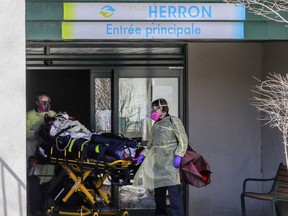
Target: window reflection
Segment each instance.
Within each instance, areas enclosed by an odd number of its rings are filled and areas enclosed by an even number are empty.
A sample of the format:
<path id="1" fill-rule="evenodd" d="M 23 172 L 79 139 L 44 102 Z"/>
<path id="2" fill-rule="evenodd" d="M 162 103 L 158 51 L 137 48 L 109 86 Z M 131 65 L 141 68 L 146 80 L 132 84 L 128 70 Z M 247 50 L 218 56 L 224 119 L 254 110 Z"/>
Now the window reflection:
<path id="1" fill-rule="evenodd" d="M 149 137 L 150 131 L 152 125 L 152 121 L 150 117 L 150 106 L 152 101 L 158 98 L 165 98 L 169 105 L 170 110 L 169 113 L 178 116 L 178 78 L 120 78 L 119 81 L 119 132 L 125 136 L 130 137 L 142 137 L 142 140 L 147 141 Z"/>
<path id="2" fill-rule="evenodd" d="M 111 131 L 111 79 L 109 78 L 95 78 L 95 132 L 100 133 L 112 132 Z"/>

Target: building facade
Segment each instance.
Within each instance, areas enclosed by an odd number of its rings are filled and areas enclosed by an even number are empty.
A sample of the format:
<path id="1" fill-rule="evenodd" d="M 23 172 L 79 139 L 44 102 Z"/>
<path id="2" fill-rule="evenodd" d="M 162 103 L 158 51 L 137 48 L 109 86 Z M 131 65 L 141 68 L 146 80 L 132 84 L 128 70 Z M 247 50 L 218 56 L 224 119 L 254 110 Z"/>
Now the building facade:
<path id="1" fill-rule="evenodd" d="M 248 177 L 269 177 L 273 176 L 280 162 L 285 162 L 281 135 L 277 129 L 272 129 L 257 120 L 258 113 L 250 103 L 253 96 L 252 88 L 259 82 L 254 78 L 263 79 L 270 73 L 286 74 L 288 64 L 286 60 L 288 29 L 282 24 L 262 19 L 250 14 L 243 8 L 225 4 L 219 1 L 196 3 L 185 1 L 178 3 L 174 1 L 144 1 L 140 3 L 133 1 L 102 2 L 98 1 L 41 1 L 27 0 L 16 5 L 10 10 L 6 10 L 1 20 L 1 55 L 4 60 L 0 65 L 3 70 L 1 79 L 2 129 L 1 173 L 2 197 L 0 204 L 4 216 L 26 215 L 26 165 L 25 112 L 31 108 L 36 92 L 44 90 L 50 92 L 53 99 L 53 109 L 67 111 L 94 130 L 101 128 L 96 122 L 95 117 L 97 112 L 94 86 L 97 79 L 104 78 L 110 80 L 111 85 L 116 85 L 118 90 L 113 93 L 111 99 L 116 104 L 121 103 L 122 84 L 129 83 L 133 88 L 132 80 L 136 82 L 136 86 L 140 88 L 141 83 L 149 83 L 150 92 L 138 90 L 149 97 L 141 102 L 134 100 L 139 106 L 139 110 L 146 110 L 145 103 L 156 97 L 168 97 L 171 103 L 173 114 L 179 116 L 185 124 L 190 144 L 195 150 L 203 154 L 210 163 L 212 171 L 212 182 L 208 187 L 199 189 L 189 186 L 185 187 L 186 210 L 188 216 L 227 215 L 241 215 L 240 197 L 243 180 Z M 248 214 L 266 216 L 271 215 L 270 204 L 252 201 L 247 203 Z M 119 106 L 110 107 L 111 131 L 120 132 L 123 118 L 119 113 Z M 140 208 L 132 208 L 140 214 L 151 207 Z M 254 185 L 253 190 L 265 190 L 266 186 Z M 13 1 L 7 1 L 3 7 L 10 8 Z M 75 101 L 80 101 L 82 106 L 75 105 Z M 135 132 L 136 128 L 130 129 L 130 133 Z M 139 133 L 145 134 L 142 129 Z"/>

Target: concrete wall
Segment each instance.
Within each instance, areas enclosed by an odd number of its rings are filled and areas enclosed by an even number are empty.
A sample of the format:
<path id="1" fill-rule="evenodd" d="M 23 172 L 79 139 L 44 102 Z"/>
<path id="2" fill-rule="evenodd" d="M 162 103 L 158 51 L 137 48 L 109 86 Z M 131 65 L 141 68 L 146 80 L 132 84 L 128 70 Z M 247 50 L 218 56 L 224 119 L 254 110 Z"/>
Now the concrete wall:
<path id="1" fill-rule="evenodd" d="M 0 144 L 1 148 L 0 153 L 0 216 L 26 216 L 26 155 L 25 147 L 26 145 L 25 136 L 25 103 L 26 99 L 25 94 L 25 1 L 6 0 L 1 1 L 0 16 L 0 59 L 0 108 Z"/>
<path id="2" fill-rule="evenodd" d="M 209 215 L 218 216 L 234 216 L 241 215 L 240 195 L 242 191 L 243 180 L 248 177 L 270 178 L 274 176 L 280 162 L 285 162 L 284 149 L 281 134 L 277 128 L 273 129 L 258 120 L 259 114 L 249 101 L 253 95 L 251 89 L 258 83 L 253 77 L 265 79 L 269 73 L 278 73 L 286 75 L 288 66 L 287 58 L 288 42 L 222 43 L 202 43 L 190 43 L 188 47 L 188 90 L 189 138 L 191 146 L 206 157 L 210 164 L 212 171 L 212 183 L 205 188 L 197 189 L 190 186 L 189 191 L 189 216 L 205 216 Z M 271 216 L 271 203 L 246 199 L 247 215 L 260 216 Z M 256 191 L 267 191 L 272 184 L 254 184 L 250 189 Z M 287 207 L 279 209 L 285 216 L 288 212 Z"/>
<path id="3" fill-rule="evenodd" d="M 188 47 L 188 77 L 189 135 L 190 145 L 197 151 L 206 157 L 211 166 L 212 172 L 212 183 L 205 188 L 198 189 L 190 186 L 189 191 L 190 195 L 189 200 L 189 216 L 205 216 L 209 215 L 218 216 L 234 216 L 241 215 L 240 199 L 243 179 L 249 176 L 257 177 L 261 177 L 261 133 L 260 122 L 256 120 L 256 112 L 255 108 L 251 106 L 249 100 L 252 96 L 251 88 L 257 83 L 253 77 L 260 77 L 261 73 L 262 53 L 262 48 L 261 43 L 216 43 L 190 43 Z M 251 207 L 255 215 L 259 215 L 260 201 Z"/>

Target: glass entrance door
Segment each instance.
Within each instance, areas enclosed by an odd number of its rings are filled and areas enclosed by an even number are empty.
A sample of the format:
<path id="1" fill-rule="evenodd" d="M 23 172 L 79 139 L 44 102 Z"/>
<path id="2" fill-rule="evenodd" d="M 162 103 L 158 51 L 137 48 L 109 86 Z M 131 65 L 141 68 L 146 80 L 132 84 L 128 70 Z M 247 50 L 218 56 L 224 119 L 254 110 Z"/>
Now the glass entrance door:
<path id="1" fill-rule="evenodd" d="M 114 68 L 109 71 L 93 71 L 91 75 L 91 89 L 92 95 L 91 99 L 92 103 L 91 110 L 93 115 L 91 118 L 91 124 L 95 131 L 99 133 L 106 132 L 119 133 L 126 137 L 142 137 L 143 145 L 147 143 L 153 122 L 150 116 L 150 106 L 152 101 L 159 98 L 165 98 L 169 104 L 170 114 L 178 117 L 183 120 L 183 70 L 178 68 L 174 69 L 164 68 L 151 68 L 147 67 L 127 68 L 122 67 L 120 68 Z M 134 186 L 113 187 L 114 202 L 121 208 L 131 209 L 135 210 L 154 209 L 155 206 L 153 196 L 153 191 L 132 187 Z M 108 181 L 106 186 L 109 187 Z"/>
<path id="2" fill-rule="evenodd" d="M 152 123 L 150 116 L 150 105 L 152 101 L 158 98 L 165 98 L 168 102 L 170 110 L 171 115 L 176 115 L 177 117 L 179 112 L 178 107 L 179 100 L 178 89 L 178 78 L 170 77 L 172 78 L 119 78 L 119 110 L 118 123 L 119 132 L 125 136 L 130 137 L 142 137 L 142 140 L 147 141 L 150 134 L 149 133 Z"/>

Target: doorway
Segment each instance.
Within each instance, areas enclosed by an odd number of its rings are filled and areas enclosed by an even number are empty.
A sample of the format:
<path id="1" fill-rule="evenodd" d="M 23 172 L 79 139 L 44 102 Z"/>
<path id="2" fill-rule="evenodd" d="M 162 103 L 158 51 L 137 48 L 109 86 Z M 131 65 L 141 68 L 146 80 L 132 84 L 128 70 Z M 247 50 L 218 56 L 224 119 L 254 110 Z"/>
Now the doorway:
<path id="1" fill-rule="evenodd" d="M 150 117 L 150 106 L 152 101 L 159 98 L 165 98 L 169 105 L 170 114 L 178 117 L 183 120 L 183 92 L 184 88 L 183 77 L 183 68 L 155 67 L 118 67 L 113 69 L 91 70 L 91 123 L 93 130 L 98 133 L 103 133 L 110 132 L 120 134 L 128 138 L 141 137 L 143 146 L 147 144 L 153 122 Z M 134 187 L 130 185 L 120 187 L 112 186 L 106 181 L 106 187 L 111 187 L 113 202 L 120 208 L 128 209 L 133 212 L 137 212 L 137 215 L 144 213 L 147 215 L 147 211 L 152 211 L 155 207 L 153 195 L 153 191 Z"/>
<path id="2" fill-rule="evenodd" d="M 90 105 L 90 85 L 89 87 L 90 71 L 88 70 L 81 70 L 27 70 L 26 73 L 26 95 L 27 111 L 33 109 L 35 105 L 35 98 L 38 94 L 42 92 L 46 92 L 51 98 L 51 109 L 57 112 L 67 112 L 71 116 L 80 121 L 80 122 L 88 127 L 90 126 L 90 115 L 89 111 Z"/>
<path id="3" fill-rule="evenodd" d="M 53 107 L 55 111 L 66 111 L 85 125 L 93 132 L 105 132 L 120 133 L 128 137 L 142 137 L 144 146 L 149 136 L 149 131 L 153 122 L 149 119 L 151 101 L 158 98 L 163 97 L 168 101 L 171 115 L 175 115 L 184 120 L 184 93 L 185 88 L 184 75 L 184 47 L 173 44 L 146 44 L 142 45 L 136 44 L 128 46 L 123 44 L 105 45 L 82 43 L 67 43 L 51 42 L 47 43 L 35 42 L 27 43 L 27 104 L 33 104 L 33 95 L 38 93 L 36 89 L 44 90 L 51 93 Z M 146 215 L 152 212 L 154 208 L 153 191 L 138 191 L 130 186 L 121 187 L 113 186 L 112 190 L 112 198 L 114 203 L 121 208 L 128 208 L 130 216 L 137 215 L 137 216 Z M 50 64 L 46 64 L 49 59 Z"/>

